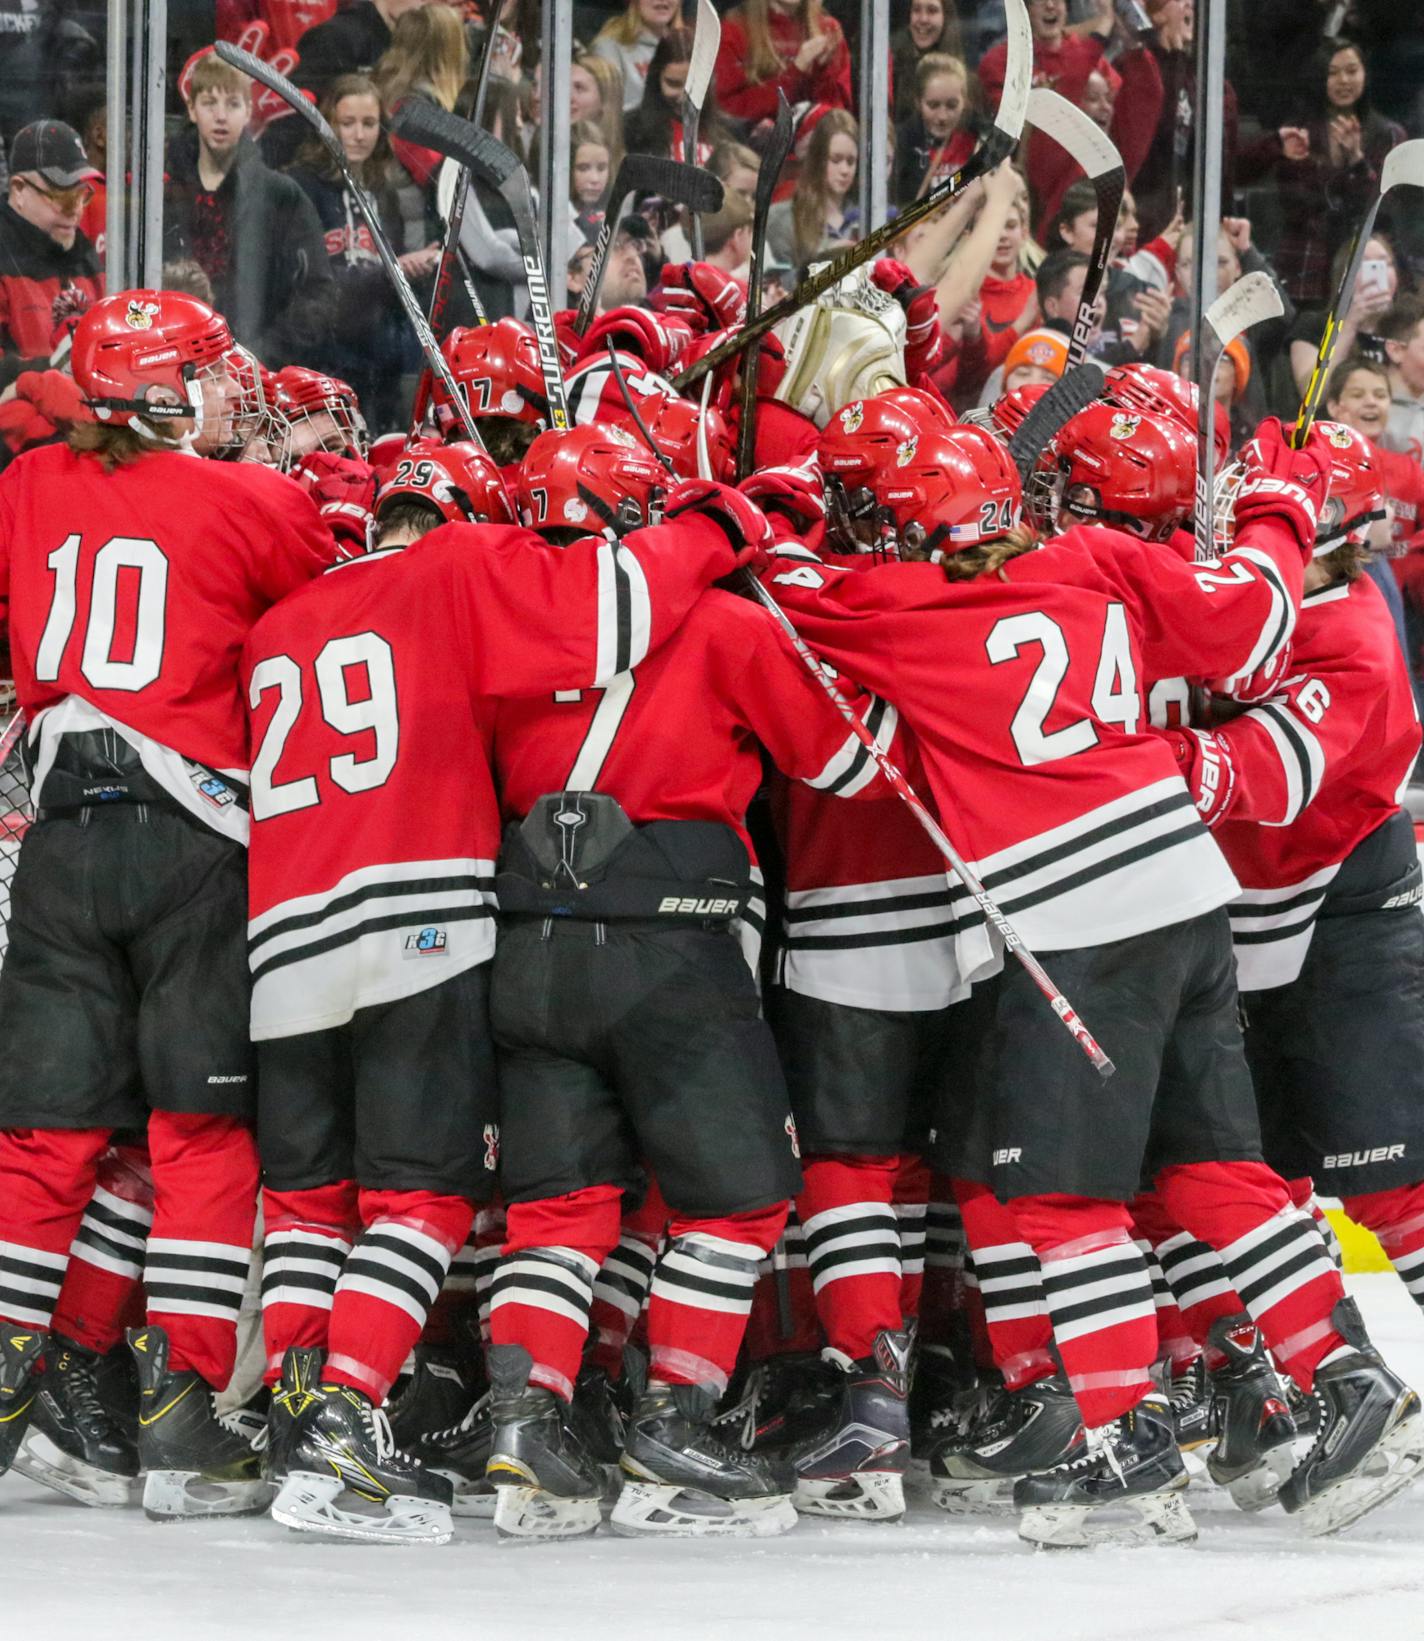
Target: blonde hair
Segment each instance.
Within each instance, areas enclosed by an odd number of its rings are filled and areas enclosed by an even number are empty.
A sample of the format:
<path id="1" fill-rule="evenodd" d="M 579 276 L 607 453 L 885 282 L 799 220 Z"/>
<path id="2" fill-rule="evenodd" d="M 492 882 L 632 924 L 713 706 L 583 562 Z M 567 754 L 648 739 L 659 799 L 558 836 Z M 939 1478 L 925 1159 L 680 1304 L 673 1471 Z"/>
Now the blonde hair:
<path id="1" fill-rule="evenodd" d="M 160 451 L 180 449 L 177 439 L 158 424 L 148 423 L 153 430 L 153 438 L 145 438 L 130 427 L 95 422 L 74 424 L 66 432 L 66 443 L 75 454 L 94 454 L 105 473 L 111 473 L 118 467 L 131 465 L 146 455 Z"/>
<path id="2" fill-rule="evenodd" d="M 579 150 L 587 145 L 602 148 L 610 163 L 610 174 L 600 198 L 606 198 L 612 174 L 612 157 L 605 134 L 597 123 L 589 120 L 574 122 L 569 133 L 569 195 L 572 205 L 582 206 L 576 194 L 573 173 Z"/>
<path id="3" fill-rule="evenodd" d="M 827 211 L 830 198 L 826 182 L 826 173 L 831 140 L 838 135 L 848 135 L 858 143 L 858 126 L 854 118 L 844 110 L 832 109 L 823 116 L 813 130 L 802 164 L 792 201 L 793 244 L 797 263 L 804 263 L 817 251 L 825 235 Z"/>
<path id="4" fill-rule="evenodd" d="M 748 37 L 747 76 L 752 83 L 760 83 L 777 77 L 787 65 L 777 51 L 770 31 L 769 0 L 745 0 L 739 9 Z M 822 0 L 799 0 L 798 17 L 806 40 L 823 31 L 824 16 Z"/>
<path id="5" fill-rule="evenodd" d="M 249 92 L 252 83 L 242 71 L 228 64 L 210 50 L 201 55 L 194 65 L 188 92 L 189 104 L 195 103 L 201 93 L 211 90 L 244 94 Z"/>
<path id="6" fill-rule="evenodd" d="M 603 130 L 612 166 L 615 170 L 624 155 L 623 110 L 622 106 L 623 78 L 621 69 L 608 59 L 587 53 L 576 57 L 575 63 L 591 75 L 599 85 L 602 99 L 602 111 L 597 121 Z"/>
<path id="7" fill-rule="evenodd" d="M 1027 524 L 1019 523 L 999 539 L 944 555 L 940 563 L 947 581 L 971 580 L 983 575 L 997 574 L 1009 561 L 1035 548 L 1038 544 L 1037 535 Z"/>
<path id="8" fill-rule="evenodd" d="M 947 76 L 957 78 L 964 88 L 967 100 L 969 85 L 969 76 L 967 67 L 963 60 L 946 52 L 930 51 L 920 57 L 915 70 L 917 96 L 923 96 L 930 80 L 939 76 Z"/>
<path id="9" fill-rule="evenodd" d="M 446 4 L 432 4 L 403 13 L 396 22 L 389 47 L 377 64 L 373 76 L 387 114 L 415 89 L 428 91 L 437 103 L 448 111 L 452 110 L 468 76 L 469 62 L 464 26 L 458 14 Z"/>
<path id="10" fill-rule="evenodd" d="M 637 0 L 630 0 L 623 14 L 607 21 L 594 39 L 606 39 L 624 47 L 631 47 L 639 42 L 645 26 L 640 16 Z M 671 26 L 677 25 L 675 16 Z"/>

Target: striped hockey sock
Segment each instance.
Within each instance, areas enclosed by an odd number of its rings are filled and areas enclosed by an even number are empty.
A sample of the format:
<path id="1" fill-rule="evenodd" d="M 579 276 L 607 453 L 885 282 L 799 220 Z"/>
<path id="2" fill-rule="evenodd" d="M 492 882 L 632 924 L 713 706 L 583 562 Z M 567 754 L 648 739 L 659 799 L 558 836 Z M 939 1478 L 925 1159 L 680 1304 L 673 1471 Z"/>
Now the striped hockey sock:
<path id="1" fill-rule="evenodd" d="M 1016 1197 L 1008 1206 L 1020 1231 L 1038 1255 L 1056 1346 L 1087 1426 L 1098 1427 L 1116 1420 L 1153 1388 L 1150 1371 L 1157 1349 L 1156 1311 L 1149 1274 L 1133 1243 L 1127 1211 L 1117 1203 L 1071 1196 Z"/>
<path id="2" fill-rule="evenodd" d="M 1344 1294 L 1343 1284 L 1311 1215 L 1291 1205 L 1284 1182 L 1264 1164 L 1239 1162 L 1184 1165 L 1163 1170 L 1157 1181 L 1167 1213 L 1215 1247 L 1241 1303 L 1259 1326 L 1276 1360 L 1306 1392 L 1312 1388 L 1315 1367 L 1345 1343 L 1330 1321 L 1334 1305 Z"/>
<path id="3" fill-rule="evenodd" d="M 813 1292 L 804 1231 L 792 1204 L 782 1235 L 759 1266 L 752 1308 L 745 1335 L 747 1353 L 754 1362 L 782 1354 L 819 1352 L 824 1341 Z"/>
<path id="4" fill-rule="evenodd" d="M 497 1204 L 481 1208 L 477 1211 L 471 1236 L 474 1246 L 474 1291 L 477 1305 L 481 1337 L 486 1346 L 490 1341 L 490 1299 L 492 1286 L 507 1233 L 507 1218 L 504 1206 Z"/>
<path id="5" fill-rule="evenodd" d="M 465 1242 L 473 1217 L 473 1204 L 465 1198 L 422 1191 L 397 1192 L 361 1189 L 358 1208 L 363 1228 L 341 1270 L 332 1303 L 324 1381 L 356 1388 L 378 1404 L 384 1401 L 418 1337 L 442 1285 L 454 1251 Z"/>
<path id="6" fill-rule="evenodd" d="M 984 1325 L 994 1362 L 1010 1391 L 1019 1389 L 1053 1373 L 1057 1367 L 1051 1352 L 1053 1334 L 1037 1256 L 1019 1234 L 1014 1218 L 987 1186 L 956 1178 L 954 1183 L 983 1312 Z"/>
<path id="7" fill-rule="evenodd" d="M 644 1201 L 635 1209 L 624 1208 L 617 1245 L 603 1262 L 594 1283 L 590 1322 L 593 1339 L 592 1361 L 615 1380 L 621 1375 L 624 1351 L 646 1303 L 670 1211 L 651 1179 Z"/>
<path id="8" fill-rule="evenodd" d="M 121 1341 L 125 1327 L 142 1325 L 144 1310 L 142 1279 L 147 1237 L 153 1221 L 154 1193 L 146 1151 L 138 1146 L 111 1147 L 98 1162 L 98 1182 L 70 1251 L 69 1263 L 52 1322 L 56 1332 L 102 1356 Z"/>
<path id="9" fill-rule="evenodd" d="M 900 1328 L 902 1273 L 899 1229 L 892 1203 L 899 1157 L 819 1156 L 803 1160 L 803 1187 L 797 1198 L 797 1210 L 805 1231 L 808 1262 L 817 1311 L 828 1343 L 854 1360 L 869 1356 L 877 1333 Z"/>
<path id="10" fill-rule="evenodd" d="M 1140 1234 L 1133 1237 L 1134 1245 L 1144 1261 L 1151 1279 L 1156 1310 L 1158 1338 L 1158 1359 L 1167 1363 L 1173 1376 L 1182 1372 L 1201 1354 L 1202 1348 L 1192 1336 L 1179 1308 L 1153 1246 L 1148 1238 Z"/>
<path id="11" fill-rule="evenodd" d="M 96 1186 L 98 1162 L 109 1143 L 108 1130 L 66 1130 L 0 1129 L 0 1319 L 30 1328 L 48 1328 L 66 1277 L 72 1246 Z"/>
<path id="12" fill-rule="evenodd" d="M 965 1247 L 962 1217 L 947 1177 L 931 1173 L 926 1213 L 925 1272 L 921 1296 L 919 1338 L 925 1344 L 951 1344 L 962 1338 L 965 1296 Z"/>
<path id="13" fill-rule="evenodd" d="M 330 1316 L 337 1285 L 359 1225 L 357 1185 L 352 1179 L 304 1190 L 285 1192 L 263 1189 L 264 1240 L 261 1290 L 265 1362 L 264 1380 L 270 1386 L 279 1380 L 285 1352 L 290 1348 L 327 1349 Z"/>
<path id="14" fill-rule="evenodd" d="M 1424 1184 L 1413 1184 L 1389 1190 L 1347 1197 L 1341 1200 L 1346 1214 L 1357 1223 L 1373 1231 L 1414 1301 L 1424 1310 Z"/>
<path id="15" fill-rule="evenodd" d="M 711 1384 L 719 1393 L 724 1391 L 736 1364 L 751 1309 L 760 1261 L 776 1242 L 786 1221 L 787 1204 L 781 1203 L 769 1208 L 717 1219 L 697 1219 L 674 1215 L 668 1226 L 668 1242 L 655 1268 L 648 1308 L 650 1376 L 667 1383 Z"/>
<path id="16" fill-rule="evenodd" d="M 928 1166 L 916 1156 L 906 1155 L 901 1158 L 895 1184 L 892 1205 L 899 1233 L 901 1275 L 900 1314 L 906 1324 L 919 1317 L 924 1276 L 929 1179 Z"/>

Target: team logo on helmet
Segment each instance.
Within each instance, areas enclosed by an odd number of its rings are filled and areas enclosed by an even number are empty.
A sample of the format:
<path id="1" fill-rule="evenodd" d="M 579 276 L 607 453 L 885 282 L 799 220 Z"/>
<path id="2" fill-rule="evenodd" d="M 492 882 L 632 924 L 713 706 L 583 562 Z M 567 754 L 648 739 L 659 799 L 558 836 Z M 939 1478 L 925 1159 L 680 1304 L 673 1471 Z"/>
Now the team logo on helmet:
<path id="1" fill-rule="evenodd" d="M 563 515 L 567 522 L 576 525 L 584 524 L 588 516 L 588 507 L 581 499 L 571 498 L 565 501 L 563 508 Z"/>
<path id="2" fill-rule="evenodd" d="M 152 328 L 153 322 L 160 310 L 158 303 L 130 299 L 125 316 L 125 323 L 131 328 L 138 330 L 148 330 Z"/>
<path id="3" fill-rule="evenodd" d="M 896 456 L 897 465 L 902 467 L 908 465 L 915 459 L 918 449 L 918 435 L 913 435 L 897 447 Z"/>
<path id="4" fill-rule="evenodd" d="M 608 424 L 604 430 L 612 441 L 621 444 L 630 449 L 641 449 L 637 440 L 625 429 L 615 424 Z"/>
<path id="5" fill-rule="evenodd" d="M 522 401 L 519 394 L 514 389 L 506 389 L 501 397 L 499 409 L 502 413 L 513 416 L 517 415 L 522 407 Z"/>
<path id="6" fill-rule="evenodd" d="M 863 401 L 856 401 L 840 412 L 840 419 L 843 430 L 849 435 L 858 432 L 863 423 L 864 413 Z"/>
<path id="7" fill-rule="evenodd" d="M 1351 448 L 1354 442 L 1354 435 L 1349 428 L 1341 424 L 1331 424 L 1327 431 L 1328 440 L 1334 448 L 1345 449 Z"/>
<path id="8" fill-rule="evenodd" d="M 1109 430 L 1109 436 L 1114 439 L 1127 441 L 1132 438 L 1141 424 L 1142 416 L 1126 413 L 1117 413 L 1113 417 Z"/>

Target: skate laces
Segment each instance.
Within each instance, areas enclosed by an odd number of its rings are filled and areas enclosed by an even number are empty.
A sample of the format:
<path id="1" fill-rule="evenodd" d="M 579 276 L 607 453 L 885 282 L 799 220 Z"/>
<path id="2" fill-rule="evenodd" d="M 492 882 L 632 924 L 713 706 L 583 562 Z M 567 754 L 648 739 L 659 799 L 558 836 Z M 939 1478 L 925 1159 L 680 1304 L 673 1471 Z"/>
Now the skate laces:
<path id="1" fill-rule="evenodd" d="M 742 1395 L 732 1407 L 714 1417 L 711 1423 L 713 1431 L 720 1436 L 723 1430 L 731 1431 L 735 1429 L 735 1443 L 746 1453 L 753 1449 L 758 1426 L 757 1412 L 766 1389 L 767 1371 L 764 1365 L 758 1364 L 749 1372 Z"/>
<path id="2" fill-rule="evenodd" d="M 398 1464 L 419 1468 L 421 1461 L 398 1447 L 385 1410 L 367 1403 L 364 1411 L 366 1422 L 374 1440 L 376 1460 L 382 1463 L 393 1460 Z"/>
<path id="3" fill-rule="evenodd" d="M 110 1422 L 98 1391 L 97 1378 L 93 1369 L 75 1357 L 76 1366 L 64 1375 L 72 1407 L 77 1415 L 86 1420 Z"/>
<path id="4" fill-rule="evenodd" d="M 468 1433 L 472 1430 L 482 1413 L 488 1408 L 491 1392 L 487 1389 L 472 1405 L 465 1415 L 455 1424 L 431 1432 L 426 1439 L 432 1442 L 437 1442 Z"/>
<path id="5" fill-rule="evenodd" d="M 218 1409 L 215 1393 L 212 1398 L 215 1420 L 227 1431 L 245 1441 L 254 1452 L 264 1452 L 268 1445 L 269 1431 L 265 1420 L 256 1425 L 249 1423 L 246 1409 L 241 1408 L 225 1412 Z"/>

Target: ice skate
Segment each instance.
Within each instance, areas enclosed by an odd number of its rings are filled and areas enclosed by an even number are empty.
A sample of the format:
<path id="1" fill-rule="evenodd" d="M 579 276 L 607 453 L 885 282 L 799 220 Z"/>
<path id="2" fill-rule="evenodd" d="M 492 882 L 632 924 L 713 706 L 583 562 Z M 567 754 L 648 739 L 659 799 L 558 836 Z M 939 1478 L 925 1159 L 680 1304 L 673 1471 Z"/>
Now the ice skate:
<path id="1" fill-rule="evenodd" d="M 291 1351 L 284 1366 L 284 1390 L 292 1383 L 286 1406 L 297 1409 L 282 1439 L 283 1480 L 272 1506 L 273 1520 L 294 1530 L 366 1542 L 445 1544 L 452 1536 L 449 1483 L 395 1446 L 386 1415 L 359 1392 L 344 1385 L 311 1385 L 292 1371 Z"/>
<path id="2" fill-rule="evenodd" d="M 1002 1386 L 979 1422 L 960 1443 L 943 1445 L 931 1461 L 931 1499 L 951 1514 L 1010 1508 L 1014 1502 L 1014 1486 L 1019 1478 L 1063 1465 L 1081 1451 L 1084 1435 L 1080 1412 L 1064 1374 L 1056 1373 L 1013 1392 Z"/>
<path id="3" fill-rule="evenodd" d="M 412 1371 L 389 1397 L 385 1408 L 393 1436 L 399 1446 L 414 1453 L 421 1437 L 456 1425 L 483 1391 L 482 1376 L 472 1371 L 465 1353 L 455 1348 L 420 1343 L 414 1347 Z"/>
<path id="4" fill-rule="evenodd" d="M 825 1436 L 796 1456 L 795 1508 L 802 1513 L 867 1520 L 890 1520 L 905 1513 L 903 1474 L 909 1458 L 908 1361 L 913 1336 L 909 1331 L 882 1332 L 876 1336 L 871 1355 L 857 1361 L 831 1349 L 822 1354 L 844 1374 L 841 1405 Z"/>
<path id="5" fill-rule="evenodd" d="M 624 1481 L 610 1520 L 615 1531 L 627 1535 L 770 1537 L 789 1531 L 798 1518 L 791 1498 L 796 1479 L 789 1463 L 732 1448 L 712 1427 L 715 1394 L 709 1386 L 671 1385 L 653 1382 L 641 1397 L 630 1420 L 622 1463 Z"/>
<path id="6" fill-rule="evenodd" d="M 1086 1547 L 1098 1544 L 1186 1543 L 1196 1539 L 1196 1527 L 1183 1496 L 1188 1482 L 1166 1398 L 1153 1393 L 1111 1425 L 1087 1433 L 1080 1453 L 1067 1463 L 1045 1473 L 1023 1477 L 1014 1488 L 1014 1500 L 1021 1510 L 1019 1536 L 1028 1542 L 1045 1547 Z"/>
<path id="7" fill-rule="evenodd" d="M 301 1416 L 317 1397 L 324 1354 L 315 1348 L 290 1347 L 284 1354 L 280 1380 L 273 1390 L 267 1417 L 267 1438 L 264 1454 L 264 1472 L 269 1481 L 278 1485 L 287 1478 L 290 1456 L 296 1437 Z"/>
<path id="8" fill-rule="evenodd" d="M 450 1482 L 453 1492 L 451 1511 L 457 1517 L 492 1519 L 495 1513 L 496 1489 L 485 1473 L 492 1449 L 493 1427 L 490 1410 L 491 1392 L 485 1391 L 458 1423 L 418 1438 L 412 1443 L 412 1452 L 430 1469 Z"/>
<path id="9" fill-rule="evenodd" d="M 522 1346 L 500 1345 L 489 1348 L 490 1413 L 494 1425 L 486 1476 L 495 1487 L 494 1526 L 502 1538 L 532 1540 L 569 1538 L 594 1532 L 601 1520 L 600 1500 L 606 1483 L 603 1471 L 573 1430 L 561 1400 L 551 1391 L 528 1382 L 533 1360 Z"/>
<path id="10" fill-rule="evenodd" d="M 768 1358 L 751 1366 L 737 1391 L 725 1398 L 714 1422 L 718 1436 L 740 1446 L 746 1451 L 783 1455 L 814 1439 L 839 1408 L 841 1389 L 837 1372 L 817 1354 L 793 1353 Z"/>
<path id="11" fill-rule="evenodd" d="M 4 1474 L 13 1461 L 28 1427 L 38 1389 L 36 1367 L 46 1347 L 47 1335 L 41 1332 L 16 1328 L 0 1328 L 0 1475 Z"/>
<path id="12" fill-rule="evenodd" d="M 590 1457 L 603 1468 L 611 1491 L 616 1489 L 621 1479 L 618 1473 L 626 1422 L 615 1385 L 603 1368 L 591 1365 L 586 1361 L 575 1382 L 573 1398 L 566 1415 L 569 1425 Z"/>
<path id="13" fill-rule="evenodd" d="M 104 1407 L 98 1382 L 103 1358 L 56 1334 L 46 1344 L 46 1372 L 36 1381 L 37 1391 L 29 1428 L 12 1465 L 16 1471 L 79 1502 L 94 1506 L 120 1507 L 139 1503 L 143 1492 L 136 1445 Z"/>
<path id="14" fill-rule="evenodd" d="M 1187 1366 L 1169 1375 L 1165 1387 L 1179 1449 L 1185 1454 L 1194 1454 L 1215 1440 L 1214 1405 L 1203 1356 L 1199 1353 Z"/>
<path id="15" fill-rule="evenodd" d="M 143 1508 L 150 1519 L 160 1521 L 257 1513 L 265 1508 L 271 1492 L 261 1473 L 262 1455 L 250 1424 L 238 1414 L 218 1414 L 212 1389 L 195 1370 L 170 1371 L 168 1337 L 162 1328 L 130 1329 L 127 1337 L 138 1369 L 140 1391 L 138 1457 L 143 1480 Z"/>
<path id="16" fill-rule="evenodd" d="M 1226 1357 L 1226 1363 L 1209 1374 L 1216 1444 L 1206 1462 L 1212 1481 L 1226 1487 L 1239 1507 L 1252 1513 L 1271 1504 L 1293 1464 L 1293 1442 L 1296 1432 L 1283 1391 L 1267 1359 L 1259 1331 L 1248 1316 L 1218 1318 L 1210 1328 L 1209 1343 Z"/>
<path id="17" fill-rule="evenodd" d="M 942 1344 L 926 1345 L 922 1342 L 917 1346 L 912 1369 L 908 1406 L 911 1434 L 911 1456 L 905 1475 L 906 1485 L 928 1491 L 932 1484 L 931 1460 L 938 1449 L 962 1442 L 972 1428 L 986 1400 L 986 1392 L 968 1350 Z"/>
<path id="18" fill-rule="evenodd" d="M 1424 1463 L 1424 1420 L 1420 1416 L 1420 1397 L 1385 1366 L 1370 1344 L 1354 1300 L 1344 1298 L 1336 1303 L 1331 1321 L 1350 1347 L 1349 1354 L 1316 1370 L 1313 1392 L 1321 1410 L 1319 1432 L 1313 1445 L 1279 1489 L 1278 1499 L 1287 1512 L 1298 1515 L 1306 1534 L 1322 1537 L 1345 1529 L 1398 1494 L 1417 1478 Z"/>

